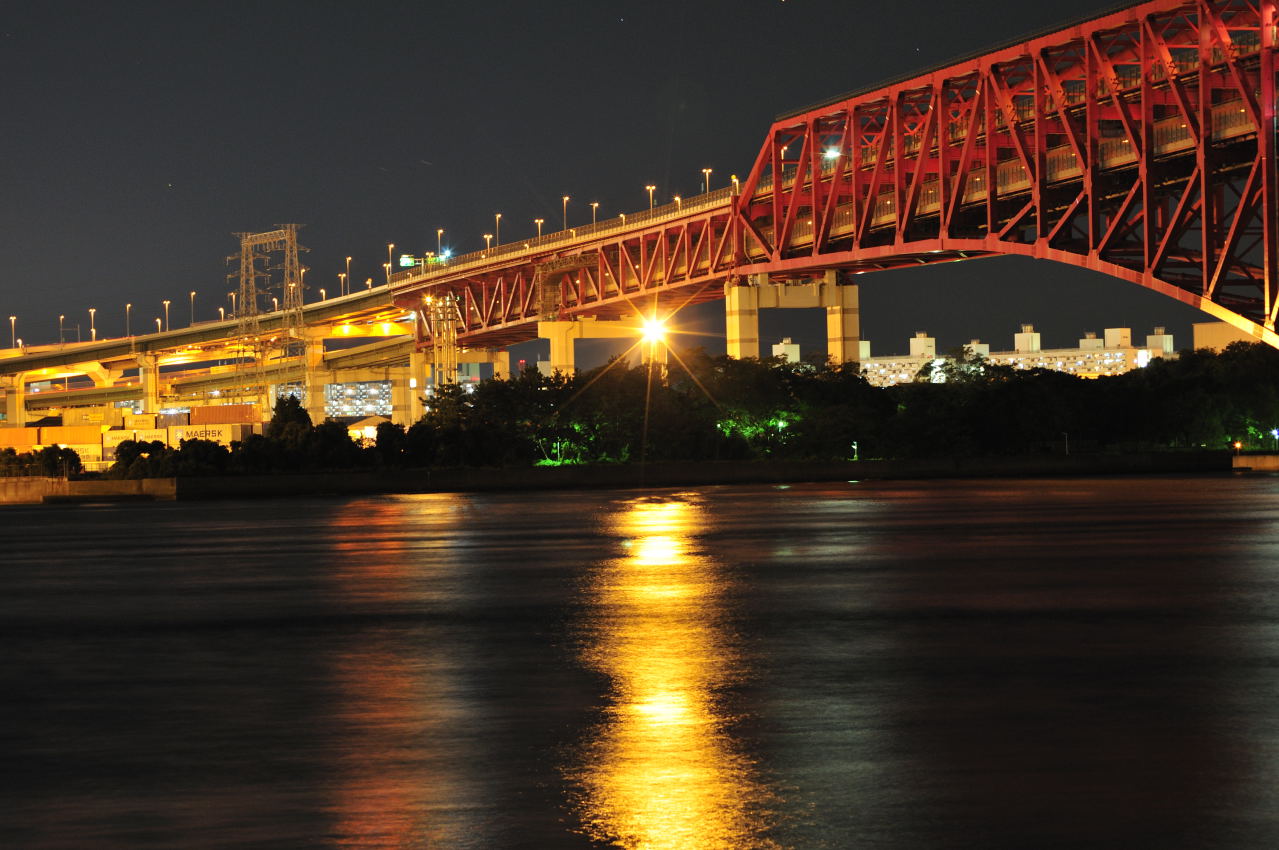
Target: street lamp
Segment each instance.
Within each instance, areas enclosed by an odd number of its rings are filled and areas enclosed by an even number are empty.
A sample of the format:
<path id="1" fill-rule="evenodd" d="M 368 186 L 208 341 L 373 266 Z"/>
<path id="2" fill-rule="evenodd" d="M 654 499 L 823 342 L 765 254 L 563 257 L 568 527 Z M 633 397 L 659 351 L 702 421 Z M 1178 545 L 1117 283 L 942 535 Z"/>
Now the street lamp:
<path id="1" fill-rule="evenodd" d="M 64 324 L 65 314 L 60 314 L 58 318 L 59 320 L 59 340 L 60 344 L 64 342 L 64 330 L 63 326 Z"/>
<path id="2" fill-rule="evenodd" d="M 366 279 L 366 289 L 370 290 L 372 289 L 373 281 L 371 277 Z"/>
<path id="3" fill-rule="evenodd" d="M 709 179 L 712 172 L 712 168 L 703 168 L 701 170 L 704 177 L 704 191 L 709 194 Z"/>
<path id="4" fill-rule="evenodd" d="M 339 295 L 342 295 L 346 294 L 346 283 L 348 276 L 346 273 L 338 273 L 339 283 Z"/>
<path id="5" fill-rule="evenodd" d="M 319 291 L 321 298 L 322 301 L 326 300 L 326 291 L 324 288 L 320 288 Z"/>
<path id="6" fill-rule="evenodd" d="M 131 336 L 131 313 L 132 303 L 126 303 L 126 336 Z"/>
<path id="7" fill-rule="evenodd" d="M 189 292 L 190 302 L 190 324 L 194 326 L 194 303 L 197 292 L 193 290 Z"/>
<path id="8" fill-rule="evenodd" d="M 487 234 L 483 234 L 483 237 L 486 241 L 486 251 L 491 249 L 491 242 L 494 234 Z"/>
<path id="9" fill-rule="evenodd" d="M 91 340 L 96 342 L 96 329 L 95 318 L 96 308 L 91 307 L 89 310 L 91 329 Z"/>
<path id="10" fill-rule="evenodd" d="M 495 214 L 495 237 L 498 245 L 500 246 L 500 223 L 502 216 L 500 212 Z"/>
<path id="11" fill-rule="evenodd" d="M 394 243 L 388 243 L 387 247 L 388 253 L 388 262 L 387 260 L 388 267 L 392 262 L 392 253 L 395 246 Z"/>
<path id="12" fill-rule="evenodd" d="M 160 333 L 162 330 L 162 321 L 158 316 L 155 319 L 157 329 L 156 333 Z"/>
<path id="13" fill-rule="evenodd" d="M 225 315 L 225 308 L 221 306 L 218 307 L 220 317 L 220 321 L 225 321 L 226 316 Z"/>
<path id="14" fill-rule="evenodd" d="M 387 284 L 390 285 L 390 279 L 392 263 L 388 262 L 384 264 L 384 269 L 386 274 Z"/>
<path id="15" fill-rule="evenodd" d="M 344 278 L 343 277 L 344 286 L 343 290 L 341 294 L 347 294 L 347 290 L 345 288 L 345 282 L 350 280 L 350 266 L 352 257 L 348 256 L 346 258 L 346 274 Z"/>
<path id="16" fill-rule="evenodd" d="M 646 185 L 645 188 L 648 192 L 650 204 L 650 211 L 652 211 L 654 206 L 654 192 L 657 187 L 654 185 Z"/>
<path id="17" fill-rule="evenodd" d="M 445 229 L 441 228 L 437 228 L 437 255 L 443 255 L 442 244 L 442 235 Z"/>
<path id="18" fill-rule="evenodd" d="M 565 194 L 562 198 L 563 227 L 563 229 L 567 231 L 567 204 L 571 197 Z"/>
<path id="19" fill-rule="evenodd" d="M 682 210 L 682 200 L 681 196 L 677 195 L 673 197 L 673 199 L 677 207 L 677 210 Z"/>
<path id="20" fill-rule="evenodd" d="M 228 298 L 230 299 L 232 307 L 232 314 L 235 315 L 237 314 L 237 293 L 233 291 L 228 292 Z"/>
<path id="21" fill-rule="evenodd" d="M 12 315 L 9 318 L 11 325 L 11 348 L 16 348 L 16 316 Z"/>
<path id="22" fill-rule="evenodd" d="M 163 300 L 164 312 L 164 330 L 168 331 L 170 326 L 169 321 L 169 314 L 170 300 Z"/>
<path id="23" fill-rule="evenodd" d="M 736 195 L 740 193 L 740 189 L 738 177 L 734 174 L 735 175 L 731 175 L 731 180 L 733 187 L 733 194 Z"/>
<path id="24" fill-rule="evenodd" d="M 539 238 L 542 236 L 542 227 L 545 220 L 541 218 L 536 218 L 534 222 L 537 228 L 537 234 Z"/>
<path id="25" fill-rule="evenodd" d="M 592 210 L 592 225 L 596 224 L 597 220 L 597 209 L 599 205 L 599 202 L 591 202 L 590 206 Z"/>

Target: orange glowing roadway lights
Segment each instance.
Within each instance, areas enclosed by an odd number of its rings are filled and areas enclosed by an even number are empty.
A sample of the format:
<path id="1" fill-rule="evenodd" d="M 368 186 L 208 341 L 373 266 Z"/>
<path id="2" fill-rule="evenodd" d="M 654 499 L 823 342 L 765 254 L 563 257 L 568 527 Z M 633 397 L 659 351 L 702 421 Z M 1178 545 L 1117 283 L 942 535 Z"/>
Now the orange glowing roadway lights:
<path id="1" fill-rule="evenodd" d="M 702 168 L 701 171 L 704 177 L 704 192 L 709 193 L 709 181 L 712 170 L 711 168 Z"/>
<path id="2" fill-rule="evenodd" d="M 657 187 L 654 185 L 646 185 L 645 188 L 649 195 L 650 211 L 652 211 L 654 206 L 654 193 Z"/>
<path id="3" fill-rule="evenodd" d="M 534 222 L 537 228 L 537 236 L 540 238 L 542 235 L 542 227 L 545 220 L 541 218 L 536 218 Z"/>
<path id="4" fill-rule="evenodd" d="M 486 251 L 491 249 L 491 242 L 494 235 L 486 233 L 482 235 L 486 242 Z"/>
<path id="5" fill-rule="evenodd" d="M 501 245 L 500 236 L 500 222 L 502 217 L 502 213 L 495 213 L 495 236 L 497 244 Z"/>
<path id="6" fill-rule="evenodd" d="M 442 241 L 443 228 L 437 228 L 437 254 L 441 255 L 443 254 Z"/>
<path id="7" fill-rule="evenodd" d="M 91 307 L 89 310 L 91 329 L 91 341 L 96 341 L 96 331 L 95 318 L 96 308 Z"/>
<path id="8" fill-rule="evenodd" d="M 563 195 L 562 199 L 563 227 L 564 231 L 568 229 L 567 220 L 567 204 L 571 198 L 567 195 Z"/>
<path id="9" fill-rule="evenodd" d="M 591 202 L 590 206 L 592 210 L 592 223 L 593 225 L 597 223 L 597 210 L 600 202 Z"/>

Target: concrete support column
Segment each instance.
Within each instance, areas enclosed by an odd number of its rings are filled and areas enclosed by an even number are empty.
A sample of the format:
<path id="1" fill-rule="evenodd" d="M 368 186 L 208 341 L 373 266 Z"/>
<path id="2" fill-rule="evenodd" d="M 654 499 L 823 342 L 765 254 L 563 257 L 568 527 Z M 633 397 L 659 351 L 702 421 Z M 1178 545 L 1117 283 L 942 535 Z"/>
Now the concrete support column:
<path id="1" fill-rule="evenodd" d="M 25 373 L 20 373 L 10 376 L 4 376 L 0 381 L 5 403 L 6 423 L 7 427 L 25 427 L 28 420 L 25 402 Z"/>
<path id="2" fill-rule="evenodd" d="M 510 359 L 510 354 L 508 350 L 502 349 L 490 349 L 488 352 L 490 356 L 489 362 L 493 365 L 493 377 L 496 379 L 502 379 L 511 377 Z"/>
<path id="3" fill-rule="evenodd" d="M 856 285 L 839 285 L 831 283 L 824 283 L 823 301 L 826 312 L 826 324 L 828 348 L 828 355 L 834 364 L 859 361 L 860 357 L 860 330 L 859 291 Z"/>
<path id="4" fill-rule="evenodd" d="M 305 390 L 304 406 L 314 425 L 325 421 L 326 389 L 327 385 L 335 380 L 335 373 L 324 368 L 324 340 L 320 338 L 306 338 L 303 353 L 304 378 L 303 383 Z"/>
<path id="5" fill-rule="evenodd" d="M 552 371 L 557 371 L 567 375 L 573 374 L 575 370 L 574 348 L 573 341 L 580 336 L 579 323 L 571 321 L 539 321 L 538 326 L 538 336 L 549 340 L 550 344 L 549 360 Z"/>
<path id="6" fill-rule="evenodd" d="M 727 355 L 735 359 L 760 356 L 759 328 L 759 290 L 753 279 L 746 285 L 725 284 L 725 315 Z"/>
<path id="7" fill-rule="evenodd" d="M 313 424 L 320 424 L 326 420 L 326 389 L 328 384 L 334 382 L 334 373 L 326 369 L 310 373 L 306 388 L 304 406 Z"/>
<path id="8" fill-rule="evenodd" d="M 141 392 L 141 401 L 143 412 L 152 414 L 160 412 L 160 390 L 161 386 L 158 356 L 150 353 L 138 353 L 137 358 L 139 370 L 139 380 Z"/>
<path id="9" fill-rule="evenodd" d="M 429 382 L 431 367 L 429 359 L 424 351 L 415 347 L 410 350 L 408 375 L 405 380 L 407 391 L 409 395 L 407 409 L 408 413 L 406 426 L 410 426 L 420 420 L 425 414 L 425 395 Z"/>
<path id="10" fill-rule="evenodd" d="M 577 339 L 636 338 L 642 336 L 641 321 L 636 317 L 621 321 L 602 321 L 589 317 L 568 321 L 538 321 L 538 336 L 550 340 L 550 362 L 552 370 L 572 375 L 575 368 L 573 341 Z M 509 354 L 506 361 L 509 369 Z"/>

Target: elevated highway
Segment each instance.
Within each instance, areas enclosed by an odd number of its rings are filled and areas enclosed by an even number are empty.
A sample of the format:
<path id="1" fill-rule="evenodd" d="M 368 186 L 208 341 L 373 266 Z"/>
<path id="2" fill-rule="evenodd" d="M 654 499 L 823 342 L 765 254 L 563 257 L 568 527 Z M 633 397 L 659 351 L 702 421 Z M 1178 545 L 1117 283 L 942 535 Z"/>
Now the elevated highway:
<path id="1" fill-rule="evenodd" d="M 666 313 L 685 303 L 727 298 L 729 345 L 753 335 L 761 286 L 785 281 L 851 285 L 858 273 L 1018 253 L 1094 269 L 1188 303 L 1274 346 L 1279 308 L 1279 187 L 1275 147 L 1275 2 L 1155 0 L 1080 21 L 946 65 L 778 116 L 746 178 L 716 192 L 599 223 L 466 255 L 392 278 L 395 303 L 420 313 L 425 345 L 437 334 L 427 302 L 452 304 L 447 335 L 465 344 L 504 344 L 534 337 L 547 321 Z"/>

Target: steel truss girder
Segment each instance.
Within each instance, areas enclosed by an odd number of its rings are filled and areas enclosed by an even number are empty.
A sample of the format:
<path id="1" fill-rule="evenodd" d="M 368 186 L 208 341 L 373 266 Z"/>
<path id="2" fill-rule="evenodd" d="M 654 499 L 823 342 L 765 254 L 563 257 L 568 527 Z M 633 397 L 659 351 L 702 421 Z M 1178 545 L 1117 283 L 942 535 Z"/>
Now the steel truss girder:
<path id="1" fill-rule="evenodd" d="M 746 180 L 728 198 L 661 221 L 638 214 L 636 223 L 478 262 L 394 289 L 395 302 L 418 313 L 420 345 L 430 345 L 431 326 L 420 305 L 428 295 L 454 299 L 459 344 L 492 346 L 532 339 L 540 317 L 615 316 L 722 297 L 722 281 L 760 272 L 794 278 L 837 267 L 847 274 L 1005 254 L 1026 255 L 1094 269 L 1178 299 L 1279 347 L 1279 182 L 1275 133 L 1276 0 L 1152 0 L 921 75 L 781 118 L 774 123 Z"/>
<path id="2" fill-rule="evenodd" d="M 1100 270 L 1194 305 L 1274 345 L 1279 305 L 1275 99 L 1276 0 L 1154 0 L 878 89 L 781 118 L 774 124 L 738 198 L 739 273 L 788 272 L 835 267 L 857 273 L 906 264 L 921 264 L 997 254 L 1023 254 Z"/>
<path id="3" fill-rule="evenodd" d="M 732 205 L 726 202 L 716 208 L 547 251 L 533 251 L 445 280 L 402 290 L 395 295 L 397 303 L 417 310 L 426 297 L 455 299 L 459 344 L 472 347 L 496 347 L 535 338 L 538 319 L 584 317 L 614 318 L 723 297 L 717 284 L 733 271 L 735 252 Z M 430 322 L 419 310 L 419 343 L 428 346 L 434 334 Z"/>

